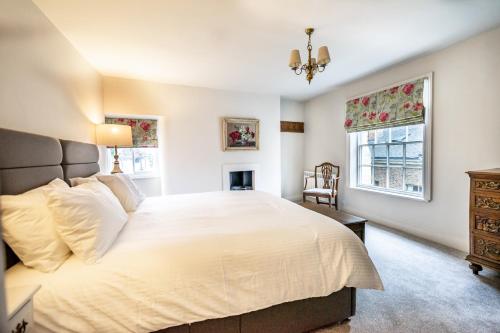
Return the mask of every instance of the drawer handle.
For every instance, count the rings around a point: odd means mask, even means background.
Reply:
[[[23,319],[21,323],[19,323],[16,325],[16,329],[11,331],[11,333],[24,333],[26,332],[26,328],[28,324],[24,319]]]

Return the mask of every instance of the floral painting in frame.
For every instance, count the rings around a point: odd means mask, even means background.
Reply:
[[[223,151],[240,150],[259,150],[259,119],[235,118],[223,118],[222,127]]]

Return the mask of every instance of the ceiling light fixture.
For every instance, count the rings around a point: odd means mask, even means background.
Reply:
[[[314,31],[314,28],[306,28],[305,32],[308,36],[308,42],[307,46],[308,54],[308,59],[306,64],[302,65],[299,50],[295,49],[291,51],[289,65],[296,75],[300,75],[304,71],[306,74],[306,78],[310,84],[311,81],[316,73],[320,73],[324,71],[326,66],[331,61],[328,50],[327,46],[321,46],[318,50],[318,55],[317,59],[311,57],[312,46],[311,43],[311,36]]]

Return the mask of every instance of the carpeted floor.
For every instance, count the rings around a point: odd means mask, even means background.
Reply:
[[[493,332],[500,333],[500,274],[485,268],[478,276],[474,276],[468,267],[468,263],[464,260],[465,254],[442,246],[406,235],[377,225],[372,224],[367,226],[366,235],[366,245],[384,283],[385,291],[357,290],[357,312],[350,322],[340,325],[336,325],[316,331],[315,333],[401,332],[420,332],[424,333],[439,332]]]

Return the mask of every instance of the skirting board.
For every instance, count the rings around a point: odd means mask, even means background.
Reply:
[[[437,245],[447,247],[464,253],[468,251],[468,247],[459,246],[458,244],[462,243],[460,240],[455,238],[451,241],[444,241],[438,237],[424,233],[417,229],[405,226],[403,223],[396,221],[383,218],[379,216],[368,215],[364,212],[358,211],[349,207],[345,207],[341,210],[353,215],[361,216],[376,224],[390,228],[402,233],[406,234],[409,236],[414,237],[437,244]]]

